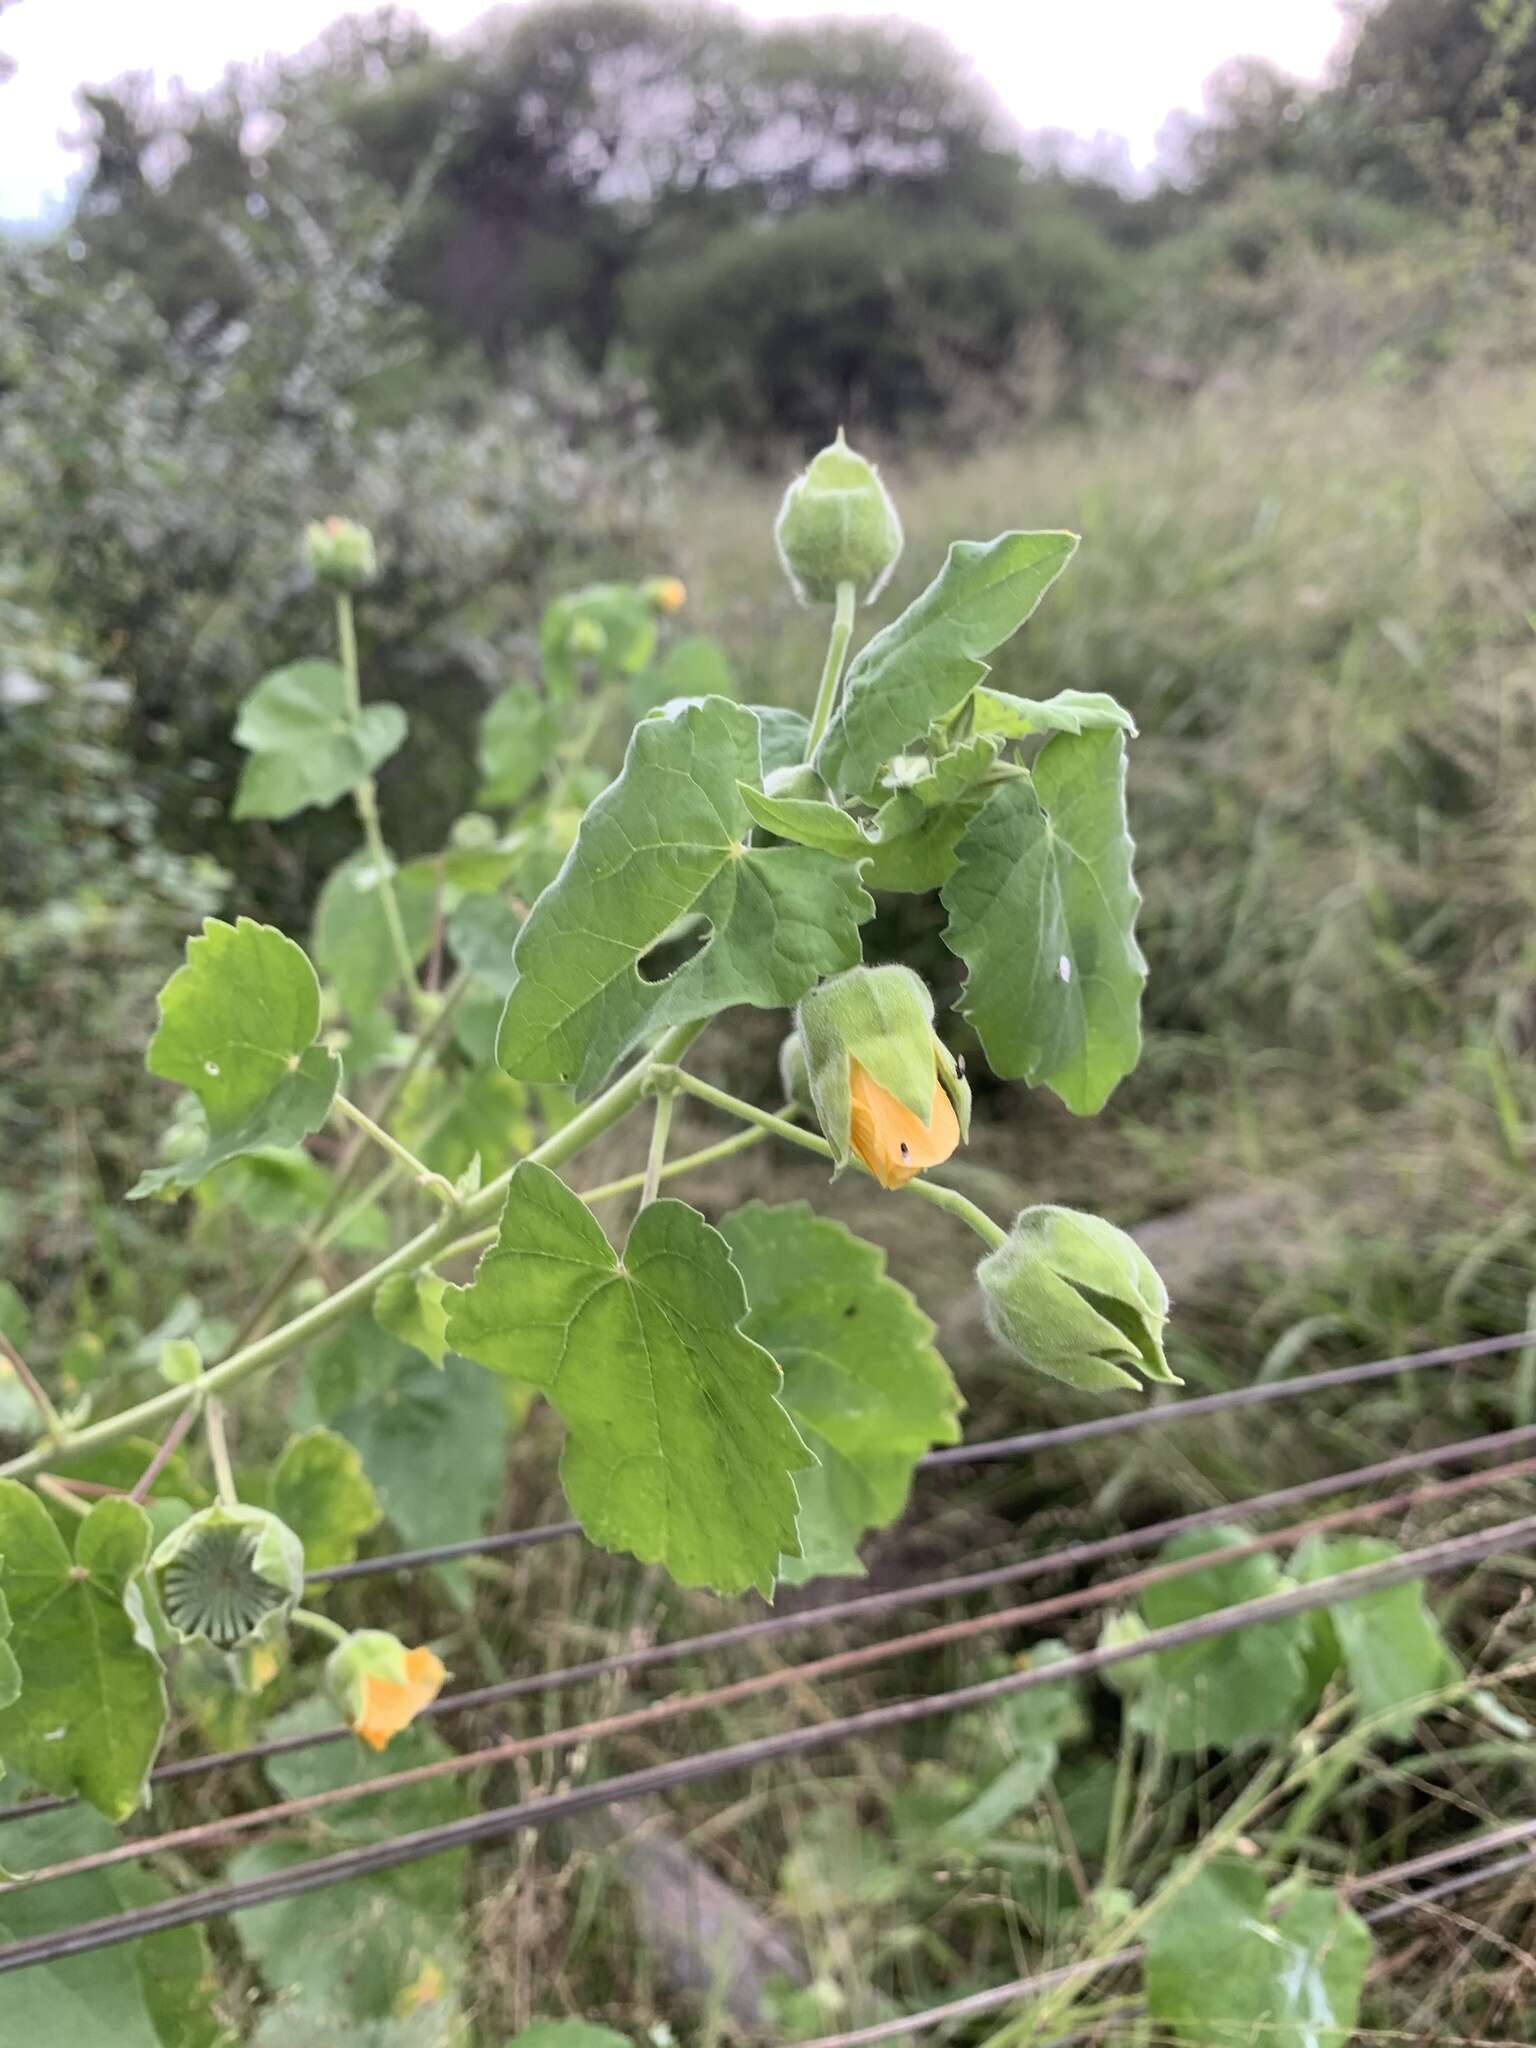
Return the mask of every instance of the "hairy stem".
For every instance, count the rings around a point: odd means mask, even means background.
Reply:
[[[218,1399],[211,1398],[207,1401],[204,1413],[205,1429],[210,1455],[213,1464],[218,1498],[222,1505],[229,1507],[239,1506],[239,1502],[229,1450],[222,1404]]]
[[[674,1099],[673,1091],[667,1090],[655,1096],[653,1122],[647,1161],[642,1182],[639,1206],[642,1210],[656,1199],[665,1161],[666,1149],[672,1118]]]
[[[395,889],[393,863],[382,836],[373,777],[365,776],[355,785],[352,794],[376,876],[387,931],[401,977],[416,1006],[420,1007],[423,995],[417,976]],[[347,683],[348,709],[355,720],[360,714],[362,706],[355,622],[351,592],[340,589],[336,595],[336,614],[340,664]]]
[[[807,761],[813,756],[830,722],[835,707],[855,618],[857,596],[854,583],[841,581],[836,588],[834,618],[812,719],[806,754]]]
[[[349,1640],[348,1631],[325,1615],[304,1607],[295,1607],[292,1611],[290,1618],[293,1623],[337,1645],[345,1644]]]
[[[432,1171],[370,1116],[339,1091],[334,1100],[334,1107],[415,1178],[416,1183],[429,1191],[449,1209],[457,1208],[457,1198],[452,1184],[443,1176]]]
[[[47,1392],[20,1353],[4,1335],[0,1333],[0,1357],[7,1361],[22,1387],[37,1408],[46,1433],[49,1437],[60,1440],[67,1434],[62,1418]]]

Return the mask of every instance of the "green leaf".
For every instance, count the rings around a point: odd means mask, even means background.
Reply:
[[[717,642],[703,635],[688,635],[673,643],[659,663],[633,676],[628,687],[631,713],[637,719],[677,698],[699,699],[711,695],[734,698],[737,690],[729,659]]]
[[[854,860],[867,857],[873,850],[871,841],[854,818],[832,803],[811,799],[768,795],[744,781],[737,786],[741,801],[755,824],[785,840]]]
[[[449,1290],[449,1341],[455,1352],[541,1388],[567,1425],[561,1476],[570,1505],[595,1544],[665,1565],[677,1582],[736,1593],[752,1585],[770,1594],[780,1554],[798,1556],[794,1471],[811,1462],[778,1398],[781,1375],[771,1356],[740,1332],[748,1303],[724,1238],[684,1203],[664,1198],[640,1211],[620,1261],[588,1208],[550,1170],[525,1160],[514,1171],[496,1245],[484,1257],[469,1288]]]
[[[354,713],[349,703],[347,680],[341,668],[327,661],[307,660],[270,673],[244,700],[235,729],[235,742],[252,754],[241,775],[234,808],[234,818],[284,819],[308,807],[326,807],[347,793],[398,750],[407,736],[407,717],[398,704],[375,702]]]
[[[748,707],[758,724],[761,755],[761,770],[763,779],[778,769],[795,766],[804,760],[810,734],[809,720],[800,712],[781,706],[752,705]]]
[[[1293,1722],[1303,1700],[1309,1617],[1299,1616],[1246,1626],[1211,1640],[1156,1654],[1146,1683],[1138,1692],[1135,1711],[1140,1724],[1156,1728],[1172,1754],[1192,1754],[1207,1748],[1233,1749]],[[1159,1554],[1164,1562],[1210,1554],[1211,1567],[1147,1588],[1141,1599],[1143,1618],[1152,1629],[1170,1626],[1276,1593],[1290,1584],[1269,1552],[1223,1563],[1221,1552],[1252,1540],[1249,1532],[1235,1526],[1217,1526],[1176,1536]]]
[[[5,2042],[29,2043],[31,2048],[233,2048],[233,2036],[217,2021],[214,1971],[201,1928],[186,1927],[13,1973],[0,1996]],[[144,1868],[123,1867],[21,1888],[0,1896],[0,1938],[8,1942],[48,1934],[170,1897],[170,1886]],[[112,1848],[120,1838],[95,1813],[79,1807],[11,1821],[5,1830],[6,1854],[21,1869],[34,1869]]]
[[[1415,1582],[1357,1596],[1313,1616],[1316,1663],[1326,1671],[1343,1662],[1363,1720],[1399,1711],[1383,1731],[1402,1740],[1411,1733],[1418,1717],[1414,1704],[1455,1679],[1460,1667],[1429,1608],[1423,1583]],[[1292,1560],[1292,1575],[1303,1583],[1310,1583],[1400,1555],[1399,1544],[1367,1536],[1315,1537],[1306,1540]]]
[[[976,1030],[996,1074],[1050,1086],[1075,1114],[1094,1114],[1140,1057],[1140,999],[1147,968],[1133,932],[1140,897],[1131,874],[1132,845],[1124,809],[1125,741],[1117,730],[1054,738],[1039,759],[1033,778],[1009,781],[994,791],[958,843],[958,867],[942,888],[949,917],[944,940],[969,969],[959,1009]]]
[[[166,1720],[166,1694],[160,1660],[152,1646],[137,1580],[149,1553],[152,1526],[144,1510],[125,1499],[100,1499],[80,1523],[73,1557],[36,1495],[17,1482],[0,1481],[0,1581],[13,1619],[10,1647],[20,1671],[21,1689],[0,1712],[0,1759],[50,1793],[81,1795],[112,1821],[122,1821],[144,1802],[147,1778]]]
[[[391,1274],[374,1296],[374,1314],[381,1326],[441,1368],[445,1361],[447,1317],[444,1302],[446,1284],[433,1272]]]
[[[579,2019],[536,2019],[507,2043],[507,2048],[632,2048],[630,2037],[622,2036],[607,2028]]]
[[[349,1563],[356,1557],[358,1541],[378,1525],[383,1511],[355,1446],[330,1429],[318,1428],[289,1439],[272,1474],[269,1507],[301,1539],[307,1570]]]
[[[958,866],[957,847],[987,798],[984,790],[950,804],[930,809],[907,791],[888,800],[877,816],[880,838],[860,873],[870,890],[924,893],[943,886]]]
[[[508,1419],[500,1389],[479,1370],[450,1357],[441,1370],[407,1352],[393,1369],[385,1368],[384,1383],[363,1392],[329,1417],[334,1427],[356,1446],[388,1518],[407,1546],[428,1546],[473,1535],[496,1506],[504,1483]],[[379,1342],[389,1349],[389,1338],[376,1331]],[[360,1338],[352,1338],[351,1350],[361,1349]]]
[[[1355,2027],[1372,1940],[1364,1924],[1333,1890],[1295,1881],[1266,1894],[1262,1876],[1251,1864],[1226,1856],[1217,1859],[1182,1886],[1154,1918],[1149,1931],[1144,1974],[1147,2003],[1156,2031],[1168,2030],[1182,2048],[1242,2048],[1260,2040],[1266,2048],[1344,2048]]]
[[[791,1583],[830,1573],[862,1575],[856,1544],[872,1528],[888,1526],[905,1508],[915,1461],[933,1445],[958,1441],[961,1397],[947,1366],[932,1344],[933,1325],[907,1290],[886,1273],[886,1253],[800,1203],[771,1208],[754,1201],[725,1219],[720,1228],[745,1287],[750,1308],[742,1332],[778,1360],[784,1376],[780,1400],[821,1463],[797,1480],[801,1558],[784,1560],[782,1575]]]
[[[499,896],[478,893],[467,896],[455,909],[448,921],[448,936],[457,963],[477,981],[504,1000],[516,983],[512,954],[523,922],[516,911]]]
[[[463,1887],[466,1858],[460,1851],[243,1913],[237,1922],[241,1941],[278,1996],[255,2037],[260,2048],[398,2043],[403,2048],[435,2048],[463,2037],[457,1992],[465,1975]],[[443,1760],[450,1752],[430,1728],[418,1723],[392,1740],[386,1756],[349,1741],[299,1748],[266,1761],[267,1775],[283,1798],[301,1798]],[[473,1810],[473,1779],[468,1774],[443,1777],[330,1809],[320,1818],[314,1849],[321,1853],[452,1822]],[[309,1851],[286,1841],[248,1850],[233,1859],[228,1875],[234,1883],[304,1862]],[[279,1740],[317,1733],[335,1723],[335,1710],[322,1698],[313,1698],[275,1719],[268,1731]],[[414,2014],[421,2032],[404,2026],[406,2014]]]
[[[1110,694],[1066,689],[1045,700],[1029,700],[984,686],[976,689],[969,708],[971,731],[977,735],[995,735],[1007,740],[1048,732],[1080,733],[1089,730],[1116,729],[1134,738],[1137,729],[1131,715]]]
[[[150,1072],[190,1088],[202,1105],[209,1129],[208,1144],[196,1155],[144,1173],[130,1194],[134,1199],[163,1188],[185,1188],[229,1158],[266,1147],[294,1145],[325,1121],[340,1079],[339,1062],[314,1042],[320,1023],[320,990],[314,970],[302,949],[276,929],[243,917],[233,926],[208,917],[201,936],[188,941],[186,962],[159,993],[160,1023],[145,1059]]]
[[[477,755],[482,780],[476,802],[499,807],[514,807],[528,794],[553,758],[557,730],[547,702],[530,682],[515,680],[494,699],[481,722]]]
[[[370,851],[362,848],[333,870],[320,891],[311,932],[314,957],[321,971],[333,981],[348,1016],[367,1016],[401,979],[384,905],[382,879]],[[437,889],[431,863],[415,863],[393,871],[394,892],[413,962],[421,960],[431,940]]]
[[[714,697],[669,717],[644,720],[634,729],[623,772],[585,814],[573,851],[522,927],[514,955],[517,977],[502,1020],[497,1057],[504,1069],[523,1079],[570,1081],[590,1093],[623,1055],[667,1027],[708,1017],[732,1002],[772,1008],[793,1003],[820,978],[859,960],[858,924],[873,908],[849,862],[803,847],[747,848],[750,821],[737,784],[761,781],[757,722],[749,711]],[[660,980],[646,980],[639,963],[681,920],[701,921],[706,935],[699,951]]]
[[[985,659],[1023,624],[1074,553],[1078,538],[1071,534],[1009,532],[987,543],[954,542],[939,575],[911,606],[864,647],[849,668],[842,701],[817,751],[814,763],[832,787],[849,795],[870,789],[883,765],[961,704],[988,672]]]

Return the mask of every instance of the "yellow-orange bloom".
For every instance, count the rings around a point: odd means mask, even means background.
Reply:
[[[436,1698],[447,1674],[445,1666],[429,1648],[416,1648],[406,1651],[404,1659],[405,1678],[397,1682],[368,1672],[362,1679],[362,1709],[354,1723],[355,1732],[376,1751],[380,1751]]]
[[[687,590],[682,580],[674,576],[655,579],[651,586],[653,600],[659,609],[668,613],[676,613],[685,606],[687,599]]]
[[[873,1079],[857,1059],[849,1057],[851,1112],[848,1138],[852,1149],[884,1189],[901,1188],[921,1170],[949,1158],[959,1145],[960,1133],[955,1108],[937,1075],[929,1118],[926,1124]]]

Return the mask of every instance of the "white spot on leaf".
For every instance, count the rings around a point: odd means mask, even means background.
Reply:
[[[1065,984],[1070,982],[1072,978],[1072,964],[1068,955],[1064,954],[1059,957],[1058,968],[1058,977]]]

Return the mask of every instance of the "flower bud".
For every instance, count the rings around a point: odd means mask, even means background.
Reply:
[[[841,427],[834,443],[821,451],[787,490],[775,526],[775,538],[783,566],[802,604],[833,602],[839,583],[852,582],[861,601],[871,602],[885,584],[901,553],[904,538],[897,512],[874,466],[847,446]]]
[[[970,1095],[953,1057],[934,1031],[932,998],[922,980],[908,969],[890,965],[854,968],[821,984],[801,1001],[796,1015],[815,1111],[840,1173],[855,1154],[884,1188],[900,1188],[923,1168],[943,1161],[968,1136]]]
[[[811,1092],[807,1062],[803,1043],[798,1031],[790,1031],[781,1044],[778,1062],[783,1101],[804,1116],[815,1116],[815,1107]]]
[[[391,1634],[376,1629],[354,1632],[330,1654],[326,1667],[326,1688],[356,1734],[376,1750],[382,1750],[435,1699],[448,1672],[432,1650],[407,1647]]]
[[[657,610],[667,614],[674,614],[683,609],[687,601],[687,589],[682,580],[675,576],[662,576],[648,579],[640,585],[642,594]]]
[[[1168,1366],[1161,1343],[1169,1307],[1166,1289],[1152,1262],[1129,1235],[1097,1217],[1054,1205],[1037,1205],[1020,1212],[1005,1243],[981,1262],[978,1271],[988,1322],[1000,1340],[1028,1365],[1082,1389],[1138,1388],[1131,1366],[1149,1380],[1180,1385]]]
[[[1100,1649],[1112,1649],[1139,1642],[1150,1632],[1147,1625],[1135,1611],[1123,1610],[1108,1615],[1101,1626],[1098,1640]],[[1102,1674],[1104,1681],[1123,1697],[1129,1697],[1142,1688],[1150,1674],[1150,1659],[1130,1659],[1105,1667]]]
[[[375,544],[371,532],[361,524],[336,516],[307,525],[304,538],[305,554],[310,568],[318,581],[338,590],[355,591],[365,588],[375,580],[378,572]]]
[[[203,1641],[224,1653],[269,1640],[280,1632],[303,1592],[304,1556],[300,1538],[275,1515],[253,1506],[220,1504],[192,1516],[161,1541],[149,1562],[149,1575],[169,1630],[182,1642]]]
[[[569,651],[576,656],[599,657],[607,650],[608,636],[601,622],[591,616],[579,615],[570,624],[566,638],[566,644]]]

